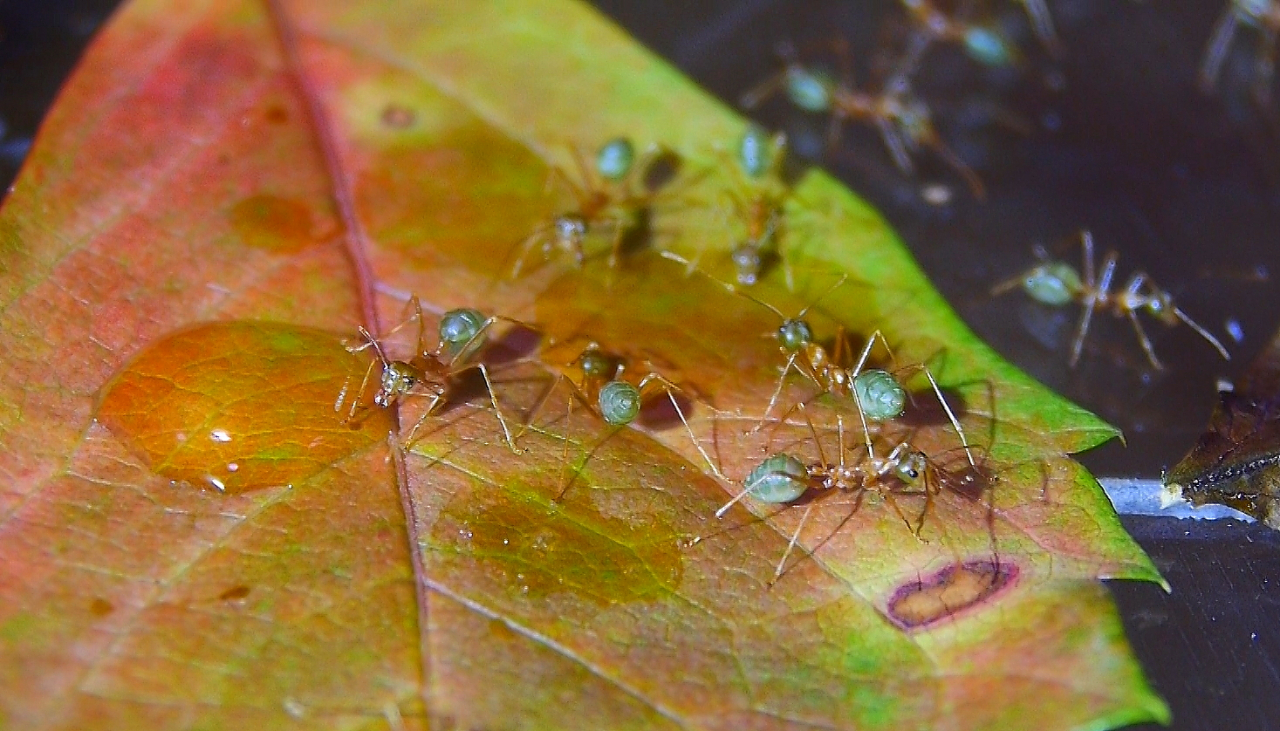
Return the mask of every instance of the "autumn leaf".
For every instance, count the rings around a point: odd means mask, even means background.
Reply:
[[[1280,484],[1278,469],[1280,462],[1280,332],[1277,332],[1231,390],[1218,391],[1218,400],[1205,431],[1188,452],[1164,477],[1165,484],[1194,504],[1217,503],[1237,509],[1275,528],[1280,528],[1280,513],[1275,500]]]
[[[97,39],[53,110],[0,216],[4,383],[0,387],[0,727],[16,729],[149,728],[1103,728],[1169,716],[1141,675],[1099,578],[1160,579],[1122,529],[1094,480],[1066,455],[1113,437],[1115,431],[1002,363],[957,321],[877,214],[821,172],[805,173],[787,196],[784,259],[747,298],[724,288],[734,234],[727,153],[745,122],[578,2],[290,2],[133,0]],[[910,371],[913,403],[904,422],[869,430],[880,450],[905,441],[930,455],[944,487],[936,496],[881,490],[820,495],[803,509],[744,500],[717,518],[765,450],[792,452],[806,462],[860,459],[865,446],[854,406],[788,376],[770,421],[760,419],[779,381],[778,319],[761,301],[788,315],[805,308],[824,343],[845,331],[857,348],[879,329],[895,354],[873,356],[885,368],[928,363],[975,448],[972,468],[920,370]],[[544,184],[553,169],[576,174],[573,156],[620,135],[679,162],[648,206],[643,240],[608,267],[609,237],[588,236],[585,265],[536,251],[519,277],[509,276],[521,243],[573,200]],[[430,335],[443,311],[468,306],[531,324],[495,323],[478,356],[491,366],[496,412],[481,379],[458,378],[443,409],[419,423],[427,398],[385,410],[369,404],[380,374],[356,330],[387,333],[407,315],[410,294],[421,298]],[[654,397],[635,426],[612,428],[573,397],[565,378],[588,341],[628,362],[628,375],[658,374],[674,383],[690,431]],[[384,341],[392,359],[413,357],[413,323]],[[705,276],[657,254],[658,248],[700,263]],[[504,441],[499,414],[516,433],[519,455]]]

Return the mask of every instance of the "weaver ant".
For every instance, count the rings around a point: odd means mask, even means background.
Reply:
[[[379,386],[372,399],[373,406],[388,408],[412,396],[429,398],[430,402],[422,416],[411,429],[405,443],[411,444],[418,429],[447,402],[449,389],[461,374],[471,370],[480,371],[506,442],[513,453],[520,454],[496,397],[488,368],[483,361],[471,359],[483,343],[486,332],[496,323],[504,322],[532,329],[531,325],[514,319],[500,316],[486,316],[478,310],[467,308],[451,310],[443,315],[438,326],[438,345],[433,349],[427,349],[423,311],[417,295],[410,297],[411,316],[385,334],[390,336],[412,322],[418,323],[414,354],[409,360],[391,360],[385,353],[379,340],[363,327],[358,327],[363,344],[346,346],[349,352],[356,353],[372,347],[377,357],[368,367],[343,420],[344,424],[353,422],[361,412],[372,407],[361,400],[375,367],[380,366]],[[340,412],[348,392],[345,384],[334,406]]]
[[[995,28],[972,23],[963,19],[970,14],[972,2],[964,3],[962,8],[953,14],[946,13],[930,0],[900,0],[903,6],[920,32],[913,40],[905,56],[905,66],[913,67],[930,44],[934,42],[959,44],[971,58],[987,66],[1004,66],[1013,63],[1017,57],[1017,52]],[[1031,4],[1043,5],[1043,0],[1021,0],[1031,13]],[[1048,20],[1047,8],[1044,8],[1044,20]]]
[[[802,403],[796,406],[803,413],[818,454],[818,461],[807,463],[787,452],[774,453],[756,465],[743,482],[743,490],[715,512],[719,519],[735,504],[748,497],[769,504],[788,504],[798,500],[811,490],[833,490],[855,494],[854,510],[858,509],[866,492],[875,490],[918,539],[935,496],[941,492],[940,479],[947,474],[932,463],[927,456],[908,441],[901,441],[884,456],[877,456],[870,435],[864,431],[865,458],[855,462],[848,461],[842,416],[837,417],[839,456],[835,464],[828,461],[816,429]],[[809,501],[775,571],[774,582],[782,575],[787,562],[817,501]],[[924,495],[925,503],[919,515],[913,520],[906,516],[894,496]],[[708,460],[712,472],[725,483],[732,483]]]
[[[644,191],[636,192],[632,186],[636,171],[645,172],[655,151],[646,153],[637,164],[634,146],[627,138],[616,138],[605,143],[596,154],[594,166],[588,167],[577,147],[570,148],[579,181],[573,180],[560,166],[551,166],[547,181],[547,191],[558,181],[576,201],[573,208],[558,214],[540,225],[518,246],[512,277],[518,277],[528,257],[535,251],[540,251],[545,260],[557,250],[572,256],[576,267],[582,267],[586,258],[585,241],[592,232],[603,229],[611,230],[610,267],[618,266],[626,235],[635,229],[651,196]]]
[[[802,110],[831,115],[827,141],[833,145],[845,120],[859,120],[874,124],[898,168],[904,175],[913,175],[915,167],[910,153],[922,147],[928,148],[963,178],[976,198],[985,199],[985,187],[976,173],[943,142],[933,123],[928,104],[912,93],[905,69],[894,75],[879,94],[857,90],[852,84],[847,61],[844,82],[838,82],[823,71],[806,66],[799,61],[792,46],[785,44],[777,49],[785,67],[746,93],[740,102],[749,110],[777,92],[783,91],[790,101]],[[836,48],[843,50],[843,43]]]
[[[1175,326],[1180,322],[1186,324],[1219,352],[1224,359],[1230,360],[1230,355],[1220,341],[1176,306],[1170,293],[1157,286],[1145,272],[1140,271],[1133,274],[1117,293],[1110,292],[1119,255],[1114,250],[1107,253],[1099,273],[1094,267],[1094,244],[1091,232],[1082,229],[1080,236],[1083,259],[1083,274],[1065,262],[1053,260],[1046,261],[993,287],[990,294],[997,296],[1020,286],[1034,301],[1054,307],[1063,307],[1074,302],[1084,307],[1072,347],[1069,364],[1072,368],[1078,363],[1094,312],[1098,310],[1128,319],[1151,365],[1161,371],[1164,367],[1158,358],[1137,314],[1144,311],[1166,326]]]
[[[782,169],[785,162],[786,138],[782,133],[771,135],[755,125],[750,125],[740,140],[735,157],[735,166],[747,177],[741,193],[731,190],[726,193],[737,216],[743,222],[744,236],[730,252],[739,285],[749,286],[756,283],[771,257],[781,257],[778,240],[783,218],[783,203],[790,193],[788,184],[782,179]]]
[[[878,368],[866,368],[873,347],[878,340],[892,358],[892,352],[882,332],[878,330],[873,332],[852,367],[843,365],[851,352],[842,326],[837,334],[833,351],[829,353],[823,345],[815,341],[813,329],[806,317],[809,310],[848,279],[847,274],[842,276],[795,316],[789,317],[772,305],[703,272],[704,276],[735,294],[766,308],[782,321],[773,334],[786,361],[774,391],[756,429],[765,423],[780,398],[788,374],[794,369],[819,387],[821,393],[828,393],[837,398],[849,398],[855,402],[864,432],[868,432],[868,421],[881,422],[897,418],[904,413],[909,396],[901,380],[894,374]],[[964,448],[971,466],[974,462],[963,428],[929,368],[920,364],[909,368],[923,372]],[[671,252],[662,252],[664,257],[690,266],[688,261]]]
[[[651,370],[634,383],[627,379],[625,359],[604,352],[598,343],[590,342],[568,366],[577,370],[579,381],[560,374],[555,383],[566,381],[570,387],[567,414],[572,412],[573,400],[577,400],[612,428],[606,439],[617,429],[630,425],[639,417],[644,403],[657,388],[665,394],[699,452],[707,458],[690,425],[675,395],[681,388],[661,374]],[[546,395],[531,411],[526,425],[532,422],[545,403],[551,392]],[[562,498],[570,483],[566,480],[555,500]],[[563,465],[567,466],[569,441],[566,437]]]

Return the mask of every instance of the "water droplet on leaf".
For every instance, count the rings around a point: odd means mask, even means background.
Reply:
[[[298,483],[368,444],[383,439],[392,427],[390,412],[375,409],[356,427],[344,425],[333,409],[334,396],[350,378],[358,381],[369,361],[347,351],[336,334],[282,324],[246,321],[210,323],[179,331],[158,341],[137,356],[105,386],[97,418],[144,459],[153,471],[174,481],[234,494],[257,488]]]

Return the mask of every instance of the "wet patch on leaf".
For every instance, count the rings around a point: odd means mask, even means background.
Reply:
[[[243,321],[205,324],[170,334],[137,356],[105,386],[96,418],[146,460],[151,470],[174,481],[233,494],[257,488],[290,485],[310,477],[348,455],[384,437],[393,426],[388,411],[375,410],[356,426],[344,425],[333,404],[348,381],[358,383],[368,361],[347,351],[338,335],[279,323]]]
[[[445,552],[466,555],[491,564],[513,594],[538,600],[557,593],[573,594],[600,605],[651,600],[677,588],[684,573],[680,542],[657,537],[649,520],[641,524],[604,516],[584,502],[550,506],[500,499],[447,508],[434,528],[432,543]]]
[[[998,560],[979,560],[964,562],[947,567],[928,577],[903,585],[896,590],[887,605],[888,615],[893,622],[906,631],[919,631],[956,617],[965,612],[991,600],[1003,590],[1013,584],[1019,574],[1016,565]]]

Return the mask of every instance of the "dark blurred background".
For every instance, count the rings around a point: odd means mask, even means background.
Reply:
[[[1219,378],[1236,379],[1280,322],[1280,101],[1260,106],[1249,95],[1258,35],[1251,28],[1240,31],[1214,95],[1200,93],[1195,78],[1205,44],[1227,0],[1049,0],[1065,51],[1057,59],[1038,44],[1017,2],[990,0],[988,16],[1025,54],[1016,68],[985,68],[952,47],[931,48],[914,79],[915,90],[929,103],[944,141],[984,179],[989,198],[977,203],[958,176],[926,151],[916,157],[917,175],[907,178],[895,168],[878,135],[869,126],[848,123],[838,145],[826,149],[827,120],[795,111],[779,96],[750,113],[761,123],[788,131],[797,153],[831,171],[882,211],[962,318],[990,345],[1042,382],[1123,428],[1129,446],[1114,443],[1080,457],[1099,476],[1157,477],[1186,451],[1205,426]],[[1225,521],[1211,523],[1128,516],[1123,522],[1156,561],[1175,591],[1125,582],[1110,582],[1136,650],[1153,681],[1174,709],[1176,729],[1280,728],[1280,587],[1280,539],[1268,529]],[[792,41],[805,59],[837,66],[832,40],[848,40],[857,85],[872,91],[883,81],[907,29],[898,3],[893,0],[597,0],[594,4],[729,105],[778,68],[774,50],[779,41]],[[1083,226],[1093,230],[1100,252],[1119,251],[1118,282],[1141,268],[1172,293],[1181,307],[1221,339],[1234,356],[1229,364],[1185,327],[1170,330],[1151,322],[1147,329],[1167,370],[1151,369],[1126,321],[1098,318],[1077,369],[1065,365],[1079,309],[1054,310],[1031,302],[1019,292],[992,299],[990,286],[1035,264],[1032,247],[1041,244],[1075,265],[1080,253],[1073,236]],[[87,41],[118,2],[112,0],[0,0],[0,178],[14,177],[45,111]]]

